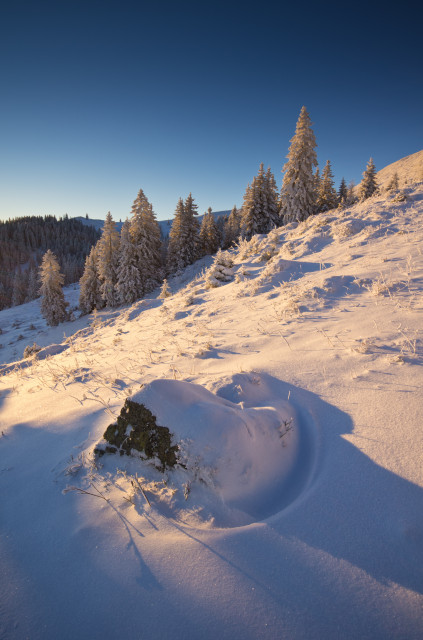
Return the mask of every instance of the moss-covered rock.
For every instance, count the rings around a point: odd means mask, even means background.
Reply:
[[[96,448],[95,452],[100,455],[110,453],[130,454],[132,449],[141,452],[148,458],[159,458],[163,470],[176,464],[176,454],[178,446],[172,444],[171,435],[168,428],[157,425],[156,418],[147,407],[127,398],[116,423],[108,426],[103,436],[106,442],[106,446]]]

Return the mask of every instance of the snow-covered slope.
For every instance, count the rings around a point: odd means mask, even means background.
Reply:
[[[385,167],[381,170],[377,172],[377,184],[383,188],[387,186],[396,172],[399,178],[399,186],[402,187],[423,181],[423,150],[422,150],[411,155],[405,157]]]
[[[390,194],[376,196],[345,211],[324,213],[242,243],[232,254],[232,279],[218,288],[206,288],[210,257],[169,282],[173,295],[163,301],[154,295],[129,307],[81,318],[50,331],[39,317],[39,301],[1,312],[0,442],[1,528],[0,635],[8,639],[107,638],[215,639],[421,638],[423,625],[423,440],[422,428],[423,384],[423,183],[405,188],[407,199],[400,203]],[[185,464],[164,474],[136,456],[92,455],[108,425],[114,423],[127,396],[143,401],[173,433]],[[34,340],[45,349],[41,359],[14,362]]]

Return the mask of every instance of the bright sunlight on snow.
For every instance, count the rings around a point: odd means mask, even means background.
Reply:
[[[0,377],[1,587],[1,636],[7,638],[55,639],[96,638],[224,639],[421,638],[423,626],[423,447],[422,427],[423,293],[423,182],[406,185],[400,199],[395,192],[383,192],[351,207],[319,214],[243,241],[221,258],[205,257],[167,281],[171,296],[159,299],[159,290],[130,306],[103,310],[51,328],[41,317],[39,300],[0,312]],[[177,450],[177,465],[162,470],[153,456],[94,453],[128,397],[148,408],[162,427],[167,427]],[[64,290],[71,308],[77,309],[78,286]],[[42,350],[25,353],[35,343]]]

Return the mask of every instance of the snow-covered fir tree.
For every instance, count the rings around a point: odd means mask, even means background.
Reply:
[[[398,190],[399,188],[399,177],[397,172],[395,172],[386,187],[386,190],[390,191],[393,190]]]
[[[132,217],[130,223],[130,237],[134,248],[135,256],[135,265],[139,272],[139,279],[137,279],[139,286],[137,296],[139,299],[159,285],[162,280],[161,249],[161,238],[160,227],[156,219],[152,207],[141,188],[132,207]]]
[[[170,230],[167,255],[167,270],[169,273],[173,273],[184,268],[185,264],[181,252],[182,240],[181,242],[184,224],[184,204],[182,198],[179,198],[175,211],[174,219]]]
[[[131,238],[130,229],[130,222],[127,218],[122,226],[120,240],[120,252],[116,286],[119,298],[121,304],[130,304],[134,302],[138,299],[139,293],[142,287],[141,279],[141,275],[137,266],[137,259],[134,245]]]
[[[356,186],[354,182],[355,181],[350,181],[350,182],[347,189],[347,194],[345,204],[345,206],[351,206],[355,204],[358,200],[357,196],[356,195]]]
[[[199,233],[199,239],[198,243],[200,256],[213,255],[219,249],[220,243],[220,233],[211,210],[210,206],[206,214],[204,214]]]
[[[338,192],[338,204],[342,207],[346,202],[348,193],[348,189],[344,177],[342,177]]]
[[[15,273],[13,281],[12,306],[17,306],[24,303],[25,301],[28,283],[27,278],[27,273],[23,272],[19,264]]]
[[[116,288],[119,257],[120,241],[119,234],[110,212],[108,212],[104,224],[101,238],[97,244],[98,266],[98,275],[101,283],[100,288],[102,298],[106,306],[115,307],[120,303],[118,292]]]
[[[364,200],[370,197],[377,191],[376,172],[375,166],[372,158],[371,157],[368,163],[366,169],[363,174],[363,178],[360,184],[359,193],[360,200]]]
[[[303,105],[297,122],[295,135],[291,140],[287,161],[282,170],[284,174],[280,197],[280,213],[283,218],[284,223],[295,221],[302,221],[316,212],[316,198],[314,169],[317,165],[316,142],[311,125],[310,116]]]
[[[159,297],[160,299],[164,299],[171,296],[173,294],[171,293],[166,277],[163,281],[163,282]]]
[[[316,198],[317,200],[317,195],[319,191],[321,182],[320,172],[318,166],[314,174],[314,188],[315,190]]]
[[[263,224],[262,215],[263,200],[264,178],[264,166],[262,162],[260,165],[258,174],[254,177],[250,186],[247,186],[243,204],[243,211],[241,224],[243,236],[249,239],[254,235],[258,233],[262,233]]]
[[[238,239],[240,235],[241,231],[241,212],[237,208],[235,204],[229,216],[224,225],[223,244],[224,248],[226,249],[232,246]]]
[[[278,191],[275,178],[269,166],[265,175],[264,188],[265,198],[269,221],[268,226],[268,231],[275,227],[279,227],[281,223],[281,219],[279,214]]]
[[[277,192],[275,179],[269,168],[265,174],[263,162],[261,163],[258,174],[253,179],[251,185],[248,185],[244,196],[244,200],[242,209],[241,228],[243,236],[248,239],[258,233],[268,233],[272,228],[280,223],[277,201]]]
[[[217,287],[223,283],[232,280],[233,276],[233,262],[230,254],[226,251],[222,251],[219,249],[214,259],[213,263],[206,273],[205,284],[206,288],[209,289]]]
[[[42,297],[41,306],[41,313],[46,320],[48,325],[52,326],[56,326],[65,320],[67,316],[66,310],[67,304],[65,301],[62,287],[64,282],[64,276],[60,271],[60,267],[56,256],[49,250],[44,254],[40,268],[40,280],[41,282],[40,293]]]
[[[198,257],[198,238],[200,226],[199,222],[197,218],[198,214],[198,207],[193,198],[190,192],[184,203],[184,215],[186,222],[186,240],[184,249],[188,260],[188,264],[192,264]]]
[[[324,212],[332,209],[337,206],[337,194],[334,186],[334,182],[330,162],[328,159],[323,170],[318,189],[316,206],[317,212]]]
[[[100,287],[101,287],[98,270],[98,252],[97,245],[92,247],[90,252],[86,259],[85,264],[84,272],[80,280],[79,307],[84,314],[91,313],[94,309],[99,309],[103,307],[104,303]]]
[[[26,300],[27,302],[36,299],[39,295],[39,287],[40,285],[38,277],[38,270],[34,267],[30,269],[28,279],[28,286]]]
[[[199,254],[198,241],[199,243],[199,223],[197,219],[197,207],[191,193],[184,202],[180,197],[175,211],[175,215],[169,235],[169,240],[167,262],[167,269],[169,273],[173,273],[184,268],[188,265],[193,263],[198,258]]]

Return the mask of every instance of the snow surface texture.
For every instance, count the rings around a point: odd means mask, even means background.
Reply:
[[[244,242],[232,253],[232,280],[209,290],[205,284],[212,260],[207,257],[168,282],[172,297],[158,299],[159,291],[133,305],[49,328],[39,314],[39,301],[1,312],[0,442],[1,530],[0,636],[8,639],[109,638],[215,639],[423,638],[423,438],[422,433],[423,183],[405,187],[407,199],[399,203],[390,192],[341,211],[331,211]],[[92,454],[108,425],[115,421],[127,396],[146,400],[182,443],[185,464],[163,476],[152,463],[136,457],[106,455],[97,460]],[[25,347],[35,342],[44,349],[55,344],[48,357],[20,360]],[[78,292],[72,288],[65,293],[72,306]]]

